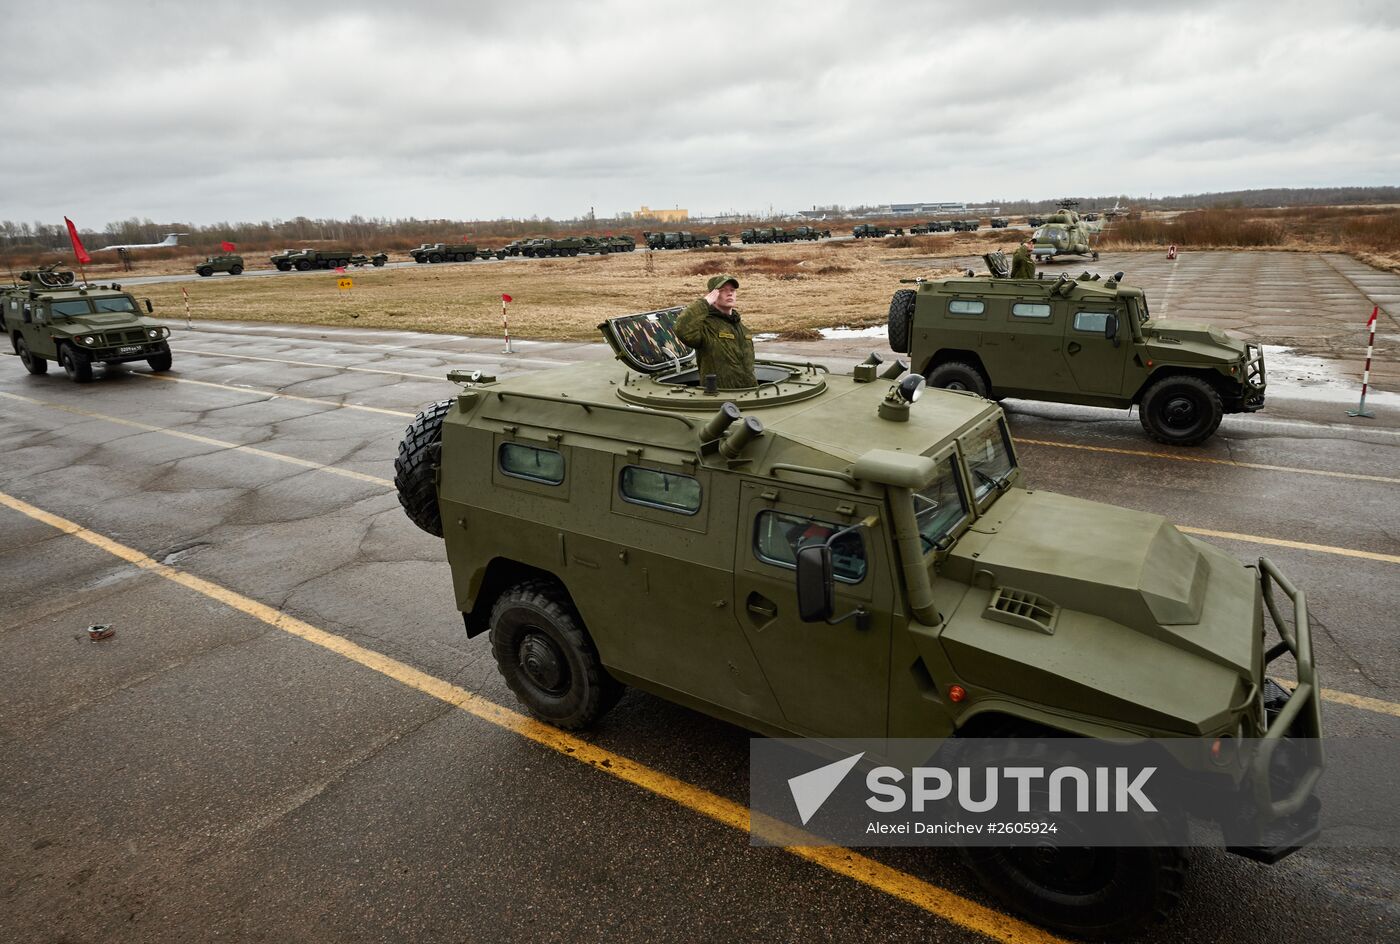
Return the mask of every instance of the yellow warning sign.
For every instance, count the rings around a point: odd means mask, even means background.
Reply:
[[[342,277],[338,279],[338,288],[341,290],[348,290],[353,288],[353,280],[348,277]]]

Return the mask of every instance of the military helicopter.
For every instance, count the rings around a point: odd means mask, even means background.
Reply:
[[[1059,210],[1048,218],[1034,231],[1032,253],[1038,261],[1046,261],[1062,255],[1090,256],[1094,260],[1098,260],[1098,252],[1090,248],[1090,236],[1098,230],[1081,218],[1077,210],[1079,200],[1063,200],[1058,202]]]

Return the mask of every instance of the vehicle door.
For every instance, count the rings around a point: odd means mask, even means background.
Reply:
[[[787,728],[812,736],[883,738],[887,732],[892,610],[894,606],[894,584],[888,538],[889,526],[878,503],[773,483],[745,483],[741,491],[740,524],[735,560],[735,613],[776,697]],[[803,622],[799,617],[795,585],[796,549],[806,543],[821,541],[871,515],[879,521],[874,528],[852,531],[833,545],[837,616],[862,608],[869,616],[863,629],[854,618],[834,624]]]
[[[36,355],[50,359],[56,359],[57,351],[52,332],[53,318],[50,308],[51,302],[46,299],[21,299],[22,320],[20,325],[23,338],[28,349]]]
[[[1065,358],[1079,392],[1116,395],[1120,393],[1125,362],[1132,349],[1130,337],[1127,344],[1121,336],[1116,339],[1106,337],[1105,327],[1110,318],[1116,318],[1120,335],[1125,331],[1127,313],[1110,304],[1087,304],[1071,303],[1066,306],[1071,314],[1067,319],[1064,337]]]
[[[1043,392],[1073,391],[1075,387],[1062,353],[1064,323],[1067,316],[1064,306],[1041,300],[988,299],[990,324],[983,340],[984,362],[992,379],[993,388],[998,391],[1022,391],[1032,395]]]

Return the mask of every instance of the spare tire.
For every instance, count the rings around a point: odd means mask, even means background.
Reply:
[[[907,289],[895,291],[889,307],[888,318],[888,341],[892,350],[898,353],[910,353],[910,331],[916,303],[916,291]]]
[[[447,399],[435,403],[417,415],[404,434],[395,463],[395,485],[400,503],[410,520],[427,533],[440,537],[443,533],[435,477],[440,455],[443,419],[455,401]]]

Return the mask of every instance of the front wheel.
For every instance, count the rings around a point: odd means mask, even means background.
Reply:
[[[92,362],[84,352],[79,351],[70,345],[65,345],[60,351],[60,361],[69,379],[77,383],[89,383],[93,378]]]
[[[24,366],[29,373],[36,375],[41,375],[47,373],[48,367],[48,360],[32,352],[22,337],[17,337],[15,343],[16,351],[19,355]]]
[[[530,712],[540,720],[572,731],[590,727],[619,700],[624,687],[608,674],[567,595],[553,582],[533,579],[514,586],[497,599],[490,618],[490,635],[493,652],[505,682]]]
[[[952,390],[971,391],[984,398],[989,396],[988,386],[980,372],[973,366],[961,362],[951,361],[936,366],[927,374],[928,386]]]
[[[295,268],[299,271],[308,271],[311,267],[311,263],[306,260],[300,260],[295,264]]]
[[[172,353],[168,349],[146,359],[149,366],[154,372],[164,372],[171,369],[173,361]]]
[[[1209,438],[1217,430],[1223,415],[1223,408],[1218,392],[1208,383],[1200,377],[1182,375],[1163,378],[1148,388],[1141,401],[1140,418],[1145,431],[1154,439],[1167,445],[1188,446],[1197,445]]]
[[[212,268],[206,267],[201,267],[196,270],[198,275],[201,277],[211,277],[213,273]]]

